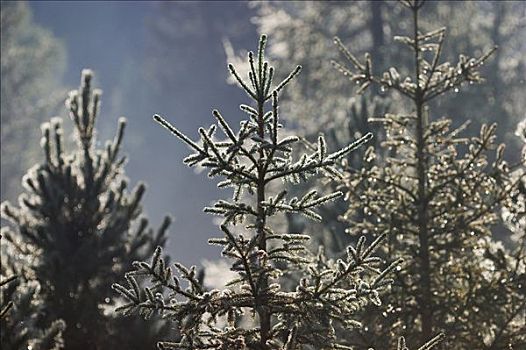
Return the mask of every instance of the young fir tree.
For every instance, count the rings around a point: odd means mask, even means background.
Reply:
[[[140,203],[146,187],[142,183],[129,194],[123,168],[126,158],[119,155],[126,120],[120,119],[117,133],[113,141],[107,143],[104,149],[96,149],[95,124],[99,109],[101,91],[92,89],[92,71],[84,70],[82,76],[80,88],[71,92],[67,101],[67,106],[75,128],[76,148],[68,153],[64,148],[62,122],[57,118],[43,125],[42,147],[44,151],[45,161],[31,169],[22,181],[26,191],[20,195],[18,208],[7,202],[2,204],[2,218],[13,224],[4,230],[7,245],[6,254],[2,254],[2,267],[5,260],[24,258],[24,272],[39,283],[40,291],[35,297],[43,315],[43,321],[49,322],[61,318],[66,324],[64,339],[66,349],[106,349],[124,346],[128,349],[141,349],[155,346],[155,341],[162,333],[157,323],[148,328],[144,323],[116,318],[112,315],[111,283],[137,260],[144,259],[152,254],[156,246],[163,246],[166,240],[165,232],[170,223],[168,217],[155,235],[148,227],[148,221],[142,217]],[[127,335],[131,331],[138,336],[133,340]],[[8,332],[2,336],[8,339],[14,334]]]
[[[315,150],[296,157],[291,147],[300,140],[295,136],[281,137],[278,113],[278,93],[301,71],[299,66],[281,83],[273,85],[274,70],[264,59],[266,36],[261,36],[257,57],[250,51],[248,58],[250,64],[249,83],[242,80],[233,66],[229,65],[230,72],[253,102],[254,106],[240,105],[249,118],[242,121],[238,132],[234,131],[217,109],[212,112],[225,138],[215,137],[216,125],[199,129],[200,141],[196,143],[158,115],[153,118],[188,145],[195,152],[183,161],[190,166],[200,165],[210,169],[209,177],[222,176],[219,187],[234,187],[233,201],[220,200],[204,211],[224,217],[221,226],[223,237],[210,239],[209,243],[223,246],[223,257],[231,259],[231,269],[237,273],[237,278],[226,282],[225,289],[204,290],[197,280],[195,267],[188,268],[177,262],[174,270],[162,259],[160,247],[155,253],[150,263],[139,261],[135,263],[135,270],[126,274],[127,286],[114,283],[114,289],[129,301],[119,309],[126,313],[138,312],[147,317],[157,312],[174,321],[182,336],[179,342],[159,342],[160,349],[256,349],[260,350],[281,349],[349,349],[342,340],[336,337],[334,327],[338,324],[348,329],[356,327],[359,323],[355,316],[356,311],[371,303],[380,304],[379,293],[391,284],[388,276],[400,262],[396,261],[381,269],[382,260],[372,255],[383,239],[383,235],[367,246],[363,237],[355,247],[349,246],[346,257],[335,261],[326,259],[322,250],[316,255],[308,254],[305,244],[309,236],[292,232],[276,232],[270,223],[272,215],[289,212],[303,214],[315,220],[322,220],[315,208],[340,196],[338,192],[320,196],[313,190],[300,197],[288,198],[286,190],[272,197],[267,194],[271,183],[282,181],[297,183],[313,176],[341,177],[334,164],[372,137],[368,134],[332,154],[327,151],[324,137],[320,136]],[[284,275],[293,272],[303,275],[296,285],[289,289],[283,283]],[[151,281],[148,287],[140,288],[137,278],[147,278]],[[439,341],[438,337],[422,347],[426,350]],[[406,349],[405,342],[401,338],[398,349]],[[241,192],[248,193],[248,200],[242,199]],[[286,269],[278,268],[283,262],[287,262]]]
[[[0,314],[0,330],[2,335],[0,342],[2,349],[12,349],[57,350],[63,348],[62,332],[66,329],[63,320],[56,320],[49,324],[43,322],[44,308],[43,300],[40,296],[40,284],[35,280],[28,280],[24,273],[24,266],[28,263],[25,259],[28,255],[12,254],[6,250],[11,246],[1,246],[2,262],[0,269],[2,278],[0,283],[1,291],[0,297],[2,308]]]
[[[337,67],[363,90],[375,84],[386,90],[395,91],[405,98],[409,111],[376,118],[386,128],[386,139],[381,146],[389,151],[389,157],[377,157],[373,149],[369,149],[364,159],[367,166],[361,169],[349,169],[345,182],[348,189],[349,209],[346,215],[351,235],[389,235],[388,243],[383,251],[388,256],[415,257],[397,271],[392,293],[388,298],[388,311],[382,314],[368,313],[370,328],[359,330],[353,337],[361,344],[385,348],[393,334],[407,334],[409,343],[421,341],[439,330],[447,334],[443,349],[503,349],[523,347],[526,341],[525,310],[526,306],[524,253],[511,254],[501,243],[494,240],[491,229],[498,219],[499,208],[519,186],[521,175],[510,179],[507,163],[503,159],[504,146],[495,144],[495,125],[483,125],[478,136],[467,138],[460,135],[465,126],[452,130],[450,118],[432,118],[429,105],[432,101],[450,91],[458,92],[462,87],[482,80],[479,70],[494,50],[475,58],[460,55],[457,63],[440,62],[445,35],[445,27],[424,34],[420,32],[419,15],[423,0],[401,2],[411,14],[413,21],[411,35],[394,38],[411,49],[414,59],[411,69],[391,68],[381,76],[374,75],[372,61],[368,53],[361,62],[336,38],[336,43],[349,61],[351,70],[335,62]]]

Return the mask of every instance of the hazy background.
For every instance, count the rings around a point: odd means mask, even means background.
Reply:
[[[29,3],[35,22],[50,30],[65,45],[67,61],[62,83],[69,88],[77,87],[81,69],[88,67],[96,72],[96,84],[104,91],[100,119],[98,123],[99,139],[105,140],[112,137],[119,116],[127,116],[128,122],[124,151],[130,156],[126,171],[133,185],[139,180],[148,183],[148,190],[144,199],[145,211],[153,223],[158,223],[166,213],[175,216],[168,248],[175,258],[189,264],[198,264],[204,258],[219,258],[218,248],[208,247],[206,239],[218,231],[212,222],[213,217],[202,212],[202,208],[213,200],[224,196],[207,177],[205,173],[197,174],[182,164],[182,158],[188,154],[188,148],[151,120],[152,114],[159,113],[174,123],[183,131],[196,138],[198,127],[213,123],[212,109],[217,108],[232,120],[242,118],[237,105],[246,101],[243,91],[225,83],[227,77],[226,60],[222,40],[227,37],[239,47],[253,47],[258,36],[255,27],[249,22],[252,14],[246,3],[238,1],[162,3],[158,2],[37,1]],[[159,55],[170,55],[170,62],[156,62]],[[168,23],[160,23],[159,15],[162,11]],[[160,82],[159,71],[166,72],[165,80]]]

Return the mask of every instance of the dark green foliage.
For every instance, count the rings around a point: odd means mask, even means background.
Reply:
[[[27,262],[25,259],[28,255],[11,254],[11,245],[1,246],[1,271],[2,281],[0,282],[1,292],[0,296],[2,307],[0,318],[1,342],[2,349],[19,349],[54,350],[63,349],[62,333],[66,327],[62,320],[55,320],[50,323],[44,322],[44,306],[40,293],[40,284],[36,280],[26,279],[31,276],[24,268]],[[17,245],[22,246],[22,242],[16,242]]]
[[[230,72],[253,102],[254,106],[242,105],[241,109],[249,115],[240,124],[239,130],[234,131],[219,111],[212,112],[218,123],[207,129],[199,128],[200,142],[193,141],[157,114],[154,119],[189,146],[195,152],[183,161],[192,167],[198,164],[209,169],[209,177],[222,176],[219,187],[234,187],[233,201],[220,200],[204,211],[224,217],[220,228],[224,236],[208,241],[223,247],[222,255],[231,260],[231,270],[237,273],[237,277],[227,282],[224,290],[204,290],[198,280],[195,267],[187,268],[177,262],[174,269],[161,258],[161,248],[156,251],[150,263],[137,261],[134,270],[126,275],[127,287],[116,283],[113,288],[129,301],[119,309],[127,314],[137,312],[147,317],[158,312],[175,322],[182,335],[180,342],[159,342],[160,349],[290,349],[350,349],[336,335],[334,326],[351,329],[360,325],[354,314],[368,304],[381,305],[379,294],[392,283],[388,277],[401,262],[397,260],[382,269],[383,260],[372,255],[385,237],[379,237],[369,245],[362,236],[355,247],[349,246],[345,257],[336,261],[327,259],[323,251],[313,255],[305,247],[308,235],[275,231],[269,219],[278,213],[299,213],[315,220],[323,219],[314,209],[338,197],[340,192],[319,196],[315,190],[290,198],[285,190],[274,196],[268,196],[269,185],[279,180],[294,184],[312,177],[342,178],[336,166],[337,162],[372,137],[368,134],[335,152],[329,153],[324,136],[320,135],[314,148],[296,158],[293,147],[300,139],[295,136],[281,137],[278,113],[278,96],[282,89],[300,71],[298,67],[276,86],[272,86],[274,70],[264,59],[266,37],[262,36],[256,58],[249,52],[249,82],[242,80],[233,66],[229,65]],[[293,272],[300,276],[299,282],[289,288],[284,275]],[[149,287],[141,288],[138,281],[144,278],[151,280]],[[421,349],[428,349],[439,341],[437,337]],[[223,137],[214,136],[217,125],[222,131]],[[401,339],[398,349],[405,349],[405,342]]]
[[[110,282],[118,278],[133,262],[150,256],[156,246],[163,246],[166,240],[165,233],[170,220],[166,219],[156,234],[148,226],[148,222],[141,214],[141,200],[146,187],[141,183],[129,194],[123,168],[126,159],[119,155],[126,120],[120,119],[117,133],[113,141],[107,142],[104,149],[96,149],[95,144],[95,122],[99,109],[101,91],[91,88],[92,72],[86,69],[82,75],[80,88],[70,93],[67,105],[74,127],[77,147],[68,153],[64,148],[63,131],[60,119],[56,118],[42,126],[43,137],[41,144],[44,151],[45,161],[31,169],[22,181],[26,191],[19,196],[19,205],[15,206],[7,202],[2,204],[2,218],[13,224],[3,230],[7,240],[6,259],[23,259],[24,276],[29,276],[38,283],[40,290],[34,297],[42,311],[43,322],[51,322],[56,319],[62,319],[65,323],[64,341],[67,349],[106,349],[124,345],[127,349],[140,349],[154,346],[151,336],[158,337],[162,333],[157,324],[150,327],[132,320],[115,319],[112,310],[115,304],[110,299],[111,293]],[[135,339],[130,339],[129,332],[134,332]]]
[[[3,301],[0,305],[0,320],[1,320],[8,315],[9,310],[13,307],[13,302],[11,297],[4,297],[2,293],[2,301]],[[11,282],[15,281],[18,277],[16,274],[12,273],[11,274],[5,273],[2,269],[2,275],[3,279],[0,282],[0,287],[6,288]],[[1,235],[0,238],[1,240]]]
[[[364,157],[365,167],[348,169],[346,180],[349,209],[346,216],[351,234],[357,236],[367,233],[375,236],[388,235],[388,243],[382,253],[389,258],[402,257],[408,262],[396,274],[393,293],[388,296],[388,310],[382,316],[371,311],[366,314],[370,328],[359,330],[352,338],[358,339],[361,346],[387,347],[395,335],[411,331],[406,337],[410,343],[421,342],[437,332],[446,332],[443,349],[497,349],[520,348],[526,344],[525,308],[526,304],[525,286],[524,234],[514,242],[518,245],[508,249],[492,236],[492,226],[498,222],[500,208],[514,196],[517,200],[525,176],[523,170],[510,177],[509,166],[503,159],[504,145],[496,145],[496,125],[483,125],[478,136],[462,137],[466,124],[454,130],[451,119],[433,117],[429,105],[431,101],[451,91],[458,92],[463,86],[483,81],[478,70],[495,50],[491,49],[477,57],[459,56],[457,63],[441,62],[446,30],[442,28],[426,33],[420,31],[419,16],[423,1],[401,1],[414,20],[410,35],[394,38],[409,49],[415,59],[410,67],[393,67],[380,76],[376,76],[370,54],[360,61],[336,38],[336,43],[348,61],[349,67],[334,63],[362,91],[374,84],[387,91],[395,91],[406,100],[405,112],[370,119],[382,124],[386,131],[386,140],[382,143],[383,157],[370,148]]]

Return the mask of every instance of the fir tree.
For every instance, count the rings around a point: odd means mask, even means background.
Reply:
[[[349,329],[360,324],[353,314],[369,303],[380,304],[379,294],[391,284],[388,276],[399,264],[398,259],[382,269],[383,261],[373,255],[383,239],[383,235],[368,245],[362,237],[355,247],[349,245],[347,257],[334,261],[326,258],[322,248],[318,254],[309,254],[305,244],[310,236],[291,232],[276,232],[272,226],[271,216],[286,212],[299,213],[315,220],[323,220],[314,209],[340,196],[338,192],[320,196],[313,190],[299,197],[289,198],[285,190],[274,196],[269,196],[268,189],[271,183],[281,181],[296,183],[314,176],[336,178],[342,177],[335,165],[341,159],[371,138],[370,133],[334,153],[328,152],[324,137],[320,135],[315,149],[296,157],[291,147],[300,140],[295,136],[281,137],[278,104],[278,94],[301,71],[299,66],[280,83],[273,86],[274,69],[264,58],[266,37],[262,35],[256,58],[251,51],[248,56],[250,67],[249,82],[242,80],[233,66],[229,65],[230,72],[253,102],[253,106],[241,105],[241,110],[248,114],[248,118],[240,123],[240,129],[236,132],[216,109],[212,112],[218,123],[207,129],[199,128],[200,141],[196,143],[157,114],[154,119],[189,146],[195,152],[183,160],[189,166],[200,165],[209,169],[209,177],[223,177],[219,187],[234,187],[233,201],[220,200],[204,211],[224,217],[221,225],[222,237],[210,239],[209,243],[223,246],[222,255],[232,261],[231,268],[238,276],[226,283],[225,289],[205,291],[197,279],[195,267],[188,268],[177,262],[172,269],[161,257],[161,248],[157,249],[150,263],[141,261],[134,263],[136,269],[126,274],[127,286],[115,283],[113,288],[129,301],[119,309],[127,314],[137,312],[147,317],[157,312],[174,321],[183,336],[179,342],[159,342],[160,349],[349,349],[336,336],[333,327],[337,324]],[[283,282],[285,275],[293,272],[303,275],[298,283],[288,290]],[[150,286],[143,288],[139,287],[138,278],[150,279]],[[429,349],[440,340],[440,335],[421,348]],[[214,136],[218,125],[224,137]],[[406,349],[404,340],[400,339],[398,349]],[[242,199],[241,192],[248,193],[248,200]],[[285,261],[286,269],[278,268]]]
[[[526,233],[526,152],[526,119],[519,123],[515,133],[523,143],[519,160],[517,164],[511,167],[512,169],[511,175],[513,178],[520,179],[519,185],[515,188],[513,193],[509,197],[507,202],[503,209],[503,219],[510,231],[517,235],[515,239],[517,246],[522,249],[525,249],[520,243]],[[523,240],[522,245],[525,245]]]
[[[511,179],[518,181],[518,186],[515,187],[505,203],[502,212],[503,221],[511,232],[509,245],[511,248],[508,256],[502,256],[502,254],[494,254],[490,256],[495,262],[499,262],[505,265],[510,271],[519,293],[526,294],[526,118],[518,126],[516,130],[516,134],[520,139],[522,143],[522,149],[520,155],[519,162],[511,167]],[[512,315],[517,312],[517,317],[522,317],[523,324],[522,331],[526,331],[526,302],[523,297],[522,302],[522,308],[516,308],[514,304],[505,305],[508,310],[507,314]],[[526,344],[526,340],[521,337],[522,345]],[[504,329],[499,331],[502,332],[507,331]]]
[[[3,301],[0,305],[0,320],[2,320],[8,313],[11,308],[12,308],[13,304],[12,298],[5,298],[2,293],[2,301]],[[0,282],[0,287],[3,287],[8,285],[12,282],[17,279],[18,276],[15,274],[10,274],[4,273],[3,269],[2,271],[2,276],[4,277]],[[2,237],[0,235],[0,241]]]
[[[1,246],[2,259],[1,270],[2,281],[0,283],[1,289],[2,310],[0,316],[0,328],[2,336],[0,342],[3,349],[12,349],[57,350],[63,348],[62,332],[66,329],[63,320],[56,320],[47,325],[43,322],[44,308],[43,302],[40,296],[40,284],[35,280],[28,280],[23,270],[27,262],[25,259],[28,255],[13,254],[5,250],[11,246]]]
[[[42,126],[43,137],[41,143],[46,160],[31,169],[24,178],[25,193],[20,195],[17,208],[8,202],[2,204],[2,218],[12,223],[3,231],[7,239],[6,259],[24,258],[25,275],[31,275],[40,287],[39,293],[31,292],[42,309],[43,321],[48,322],[61,318],[66,324],[64,342],[67,349],[104,349],[124,346],[128,349],[140,349],[155,344],[150,336],[157,338],[162,334],[157,325],[147,327],[132,320],[116,319],[112,313],[111,282],[131,266],[132,261],[143,259],[152,254],[156,246],[163,246],[166,240],[165,232],[169,224],[168,217],[155,235],[149,227],[147,219],[141,216],[141,200],[146,187],[141,183],[129,194],[123,168],[126,158],[119,155],[126,121],[121,117],[115,138],[102,149],[96,149],[95,123],[99,110],[101,91],[92,89],[92,71],[83,70],[80,88],[71,92],[67,101],[70,116],[74,123],[76,148],[68,153],[64,148],[62,122],[58,117]],[[128,335],[131,331],[138,336],[132,341]],[[14,334],[5,333],[6,341]]]
[[[442,331],[448,335],[443,347],[449,349],[496,349],[521,348],[526,342],[523,241],[517,254],[513,254],[492,236],[491,228],[498,220],[498,209],[518,190],[523,174],[510,178],[508,165],[503,159],[504,146],[495,144],[496,125],[482,125],[479,136],[461,137],[465,124],[453,130],[451,119],[432,117],[430,103],[450,91],[458,92],[464,86],[482,81],[479,70],[495,49],[490,50],[478,57],[459,56],[457,64],[441,61],[446,28],[422,33],[419,22],[423,1],[401,1],[413,16],[411,35],[394,37],[410,49],[414,60],[411,68],[393,67],[379,77],[375,73],[370,55],[359,61],[337,38],[336,43],[349,62],[350,68],[334,63],[362,92],[371,85],[378,85],[382,90],[398,92],[406,101],[409,111],[371,119],[385,126],[386,138],[381,147],[389,151],[388,157],[378,157],[373,148],[367,151],[364,160],[367,167],[350,169],[346,175],[349,231],[352,235],[389,235],[388,243],[383,251],[387,257],[415,258],[397,271],[393,291],[388,298],[388,310],[382,315],[367,313],[371,328],[359,330],[354,337],[360,344],[385,348],[394,334],[407,334],[408,342],[414,343],[427,339],[435,332]]]

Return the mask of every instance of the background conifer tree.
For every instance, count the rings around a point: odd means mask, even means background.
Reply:
[[[526,119],[518,124],[515,135],[518,136],[522,143],[522,147],[519,160],[517,164],[511,166],[511,176],[514,178],[519,179],[519,184],[509,198],[503,209],[503,219],[510,231],[519,235],[520,236],[526,234],[526,176],[525,178],[526,170]]]
[[[24,258],[29,256],[14,254],[6,251],[10,246],[2,245],[1,250],[2,257],[1,272],[2,279],[0,283],[1,291],[0,297],[2,308],[0,315],[0,330],[2,335],[0,341],[2,349],[25,350],[29,348],[37,350],[55,350],[62,349],[64,344],[61,336],[66,324],[61,320],[56,320],[48,325],[43,321],[44,309],[43,301],[40,295],[40,284],[35,280],[27,280],[23,270],[27,262]]]
[[[112,313],[111,282],[131,266],[131,262],[150,256],[156,246],[163,246],[166,240],[165,233],[170,220],[166,219],[156,234],[148,228],[148,220],[141,216],[141,200],[146,187],[141,183],[129,194],[123,168],[126,158],[119,155],[126,121],[121,117],[115,138],[102,149],[96,148],[95,123],[99,108],[101,91],[91,89],[92,71],[83,70],[80,88],[71,92],[67,101],[67,106],[74,124],[76,148],[69,153],[64,149],[63,132],[60,118],[56,118],[42,126],[43,137],[41,143],[46,160],[31,169],[23,179],[25,191],[19,198],[19,205],[15,206],[7,202],[2,204],[2,218],[12,223],[2,231],[6,239],[6,249],[2,251],[2,267],[9,266],[12,259],[24,259],[22,275],[31,280],[27,286],[20,286],[27,289],[27,298],[33,298],[41,311],[43,322],[50,322],[61,318],[66,324],[64,335],[65,348],[86,350],[125,347],[129,349],[142,349],[155,346],[152,336],[156,339],[164,333],[158,324],[147,325],[134,320],[116,319]],[[14,334],[7,332],[1,336],[8,341]],[[129,337],[130,331],[136,336],[133,340]]]
[[[346,175],[347,195],[350,207],[346,215],[350,233],[356,236],[367,234],[389,236],[384,252],[387,257],[400,256],[406,259],[413,257],[396,275],[393,293],[388,296],[388,310],[382,315],[368,312],[370,329],[360,329],[354,337],[361,346],[387,347],[393,334],[407,334],[408,343],[416,343],[441,330],[447,334],[443,349],[503,349],[523,347],[526,340],[524,278],[524,242],[519,243],[518,253],[513,253],[493,238],[491,228],[498,220],[499,208],[509,200],[511,194],[518,192],[520,182],[525,180],[523,172],[510,179],[507,163],[503,159],[504,146],[495,144],[496,125],[482,125],[479,136],[461,137],[465,125],[453,129],[451,119],[433,117],[429,104],[449,91],[459,92],[464,86],[482,81],[479,70],[494,50],[490,50],[478,57],[460,56],[456,64],[441,61],[446,29],[441,28],[428,32],[421,32],[419,13],[424,1],[402,1],[413,21],[410,36],[397,36],[396,40],[410,48],[414,63],[409,67],[393,67],[380,76],[376,76],[370,55],[361,60],[349,52],[338,38],[336,43],[348,61],[350,68],[334,63],[362,92],[372,84],[388,91],[395,91],[405,99],[407,106],[402,112],[372,119],[385,127],[386,139],[381,146],[389,152],[388,157],[379,157],[371,147],[363,158],[367,167],[350,169]]]
[[[269,57],[271,61],[278,62],[286,69],[292,66],[292,62],[303,62],[302,78],[291,85],[281,100],[284,117],[296,127],[301,135],[315,135],[332,127],[341,128],[346,122],[351,96],[356,87],[342,82],[332,68],[330,62],[338,54],[332,48],[332,40],[335,35],[358,56],[369,51],[375,58],[375,70],[383,71],[389,68],[391,62],[410,64],[413,58],[411,54],[398,49],[391,41],[392,34],[404,32],[411,27],[411,19],[404,15],[402,6],[396,1],[379,1],[335,2],[316,1],[303,3],[282,1],[254,2],[258,15],[253,19],[259,31],[269,35]],[[483,123],[500,122],[499,135],[512,136],[515,125],[525,109],[523,96],[526,88],[523,79],[526,66],[526,59],[521,44],[526,33],[523,19],[526,13],[526,4],[518,1],[428,1],[420,16],[420,27],[423,32],[429,32],[447,23],[451,29],[442,51],[445,59],[455,61],[458,52],[473,52],[478,54],[488,47],[497,45],[501,47],[487,63],[487,78],[493,83],[482,86],[463,85],[463,94],[453,95],[446,99],[435,100],[445,115],[455,115],[459,126],[466,120]],[[400,108],[397,102],[405,103],[395,94],[388,95],[392,108]],[[236,59],[233,50],[228,49],[227,55],[230,60]],[[305,116],[311,115],[313,110],[318,114],[315,120]],[[510,140],[509,147],[515,149],[518,143]],[[384,95],[379,86],[373,95]]]
[[[522,295],[526,294],[526,118],[518,124],[516,131],[516,135],[520,138],[522,145],[519,162],[511,166],[511,179],[518,181],[518,184],[506,201],[502,213],[502,217],[505,224],[511,233],[508,244],[510,248],[508,256],[499,255],[498,257],[492,256],[493,260],[498,261],[506,265],[509,270],[513,272],[513,277],[516,282],[516,287]],[[526,302],[523,298],[522,308],[508,310],[508,314],[513,315],[513,311],[517,311],[518,317],[522,317],[523,323],[522,331],[526,330],[526,308],[525,306]],[[522,345],[526,342],[523,336]],[[508,309],[514,305],[507,305]]]
[[[334,153],[328,153],[324,137],[320,136],[314,150],[296,156],[291,147],[300,140],[295,136],[281,137],[277,94],[299,73],[299,66],[282,82],[273,86],[274,69],[264,58],[266,36],[261,36],[257,57],[251,52],[247,55],[250,66],[249,83],[242,80],[233,66],[229,65],[230,72],[253,102],[253,106],[241,105],[241,109],[248,114],[248,119],[241,121],[239,131],[234,131],[226,120],[216,109],[212,112],[218,123],[207,129],[199,128],[200,141],[196,143],[158,115],[153,118],[188,145],[195,152],[183,161],[190,166],[200,165],[209,169],[209,177],[222,176],[219,187],[234,187],[233,201],[220,200],[204,211],[224,217],[221,226],[223,237],[210,239],[210,243],[222,246],[224,257],[232,260],[231,268],[238,276],[226,283],[225,289],[204,290],[197,279],[195,267],[188,268],[178,263],[172,268],[161,257],[161,248],[156,251],[150,263],[139,261],[135,263],[135,270],[126,275],[127,285],[115,284],[114,289],[129,301],[119,309],[127,313],[138,312],[148,318],[157,311],[174,321],[183,336],[179,342],[159,342],[161,349],[348,349],[335,334],[334,328],[337,323],[346,328],[356,327],[359,323],[354,316],[355,311],[370,303],[380,304],[379,294],[391,283],[387,277],[400,262],[396,260],[382,270],[383,261],[372,255],[384,238],[379,238],[369,245],[361,238],[355,248],[349,245],[346,257],[335,261],[327,259],[322,250],[316,255],[309,254],[305,244],[309,235],[275,231],[270,220],[273,215],[288,212],[303,214],[315,220],[322,220],[315,208],[338,197],[338,192],[320,196],[313,190],[299,197],[288,198],[286,190],[270,197],[268,191],[270,183],[281,181],[296,183],[314,176],[341,177],[335,163],[369,139],[370,133]],[[303,276],[290,290],[283,283],[283,276],[294,271]],[[140,289],[138,279],[150,278],[150,285]],[[440,340],[438,336],[421,348],[428,349]],[[216,125],[221,129],[224,137],[215,136]],[[247,192],[250,201],[242,199],[241,192]],[[407,349],[402,338],[397,348]],[[278,268],[285,261],[286,269]]]
[[[11,297],[5,297],[2,293],[2,303],[0,303],[0,319],[4,320],[2,319],[7,315],[9,311],[13,306],[13,302]],[[18,276],[14,273],[9,271],[8,273],[7,268],[5,272],[2,268],[2,279],[0,282],[0,287],[3,287],[8,285],[12,282],[17,279]],[[0,241],[1,239],[1,234],[0,236]]]
[[[348,110],[345,121],[338,128],[332,123],[323,134],[326,138],[327,148],[338,149],[343,147],[352,140],[361,137],[369,132],[374,133],[375,137],[369,141],[368,145],[375,146],[382,137],[383,129],[371,125],[368,121],[369,115],[382,115],[387,111],[388,105],[385,99],[368,99],[363,96],[350,100]],[[319,212],[324,219],[323,222],[313,222],[306,217],[288,214],[285,217],[285,224],[290,232],[302,233],[308,227],[309,231],[316,232],[313,236],[313,245],[323,245],[330,254],[341,251],[351,243],[356,243],[354,239],[347,235],[342,235],[347,225],[338,218],[347,210],[347,204],[339,199],[320,207]],[[323,192],[334,191],[338,190],[339,182],[329,181],[308,181],[286,187],[288,192],[292,197],[313,189]],[[359,167],[363,165],[363,157],[366,147],[362,147],[342,158],[342,164]],[[301,146],[316,150],[316,140],[320,132],[314,134],[303,134]],[[294,128],[284,131],[293,134]],[[282,190],[278,185],[274,192]]]

